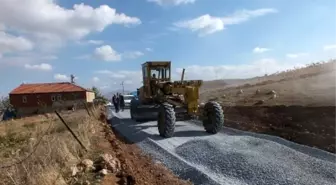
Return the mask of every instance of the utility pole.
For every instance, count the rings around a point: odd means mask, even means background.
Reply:
[[[121,81],[123,82],[119,85],[122,85],[122,91],[124,95],[124,81]]]
[[[70,76],[71,80],[71,83],[75,84],[73,83],[75,83],[74,78],[75,80],[75,77],[72,73]]]

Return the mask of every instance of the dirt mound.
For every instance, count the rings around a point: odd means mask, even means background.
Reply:
[[[324,107],[315,107],[293,106],[265,106],[261,107],[253,106],[244,106],[228,107],[222,106],[225,113],[225,125],[229,127],[247,131],[261,133],[278,136],[297,143],[319,148],[323,150],[335,153],[335,110],[336,106]]]
[[[128,142],[121,136],[116,132],[112,131],[110,125],[109,127],[106,122],[104,130],[105,137],[110,143],[101,143],[99,148],[104,148],[104,150],[108,151],[117,157],[121,163],[122,173],[120,173],[115,176],[106,176],[101,184],[105,185],[126,184],[136,184],[143,185],[141,184],[155,185],[159,184],[166,185],[186,185],[191,183],[179,179],[179,178],[172,174],[173,173],[159,163],[155,163],[150,157],[142,153],[138,147],[134,144]]]

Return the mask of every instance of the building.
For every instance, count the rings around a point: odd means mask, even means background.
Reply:
[[[41,113],[50,112],[54,110],[59,109],[71,108],[78,105],[84,105],[84,103],[92,103],[95,98],[94,92],[77,85],[73,83],[67,82],[63,82],[59,83],[46,83],[26,84],[22,84],[13,90],[9,94],[10,102],[17,111],[17,116],[23,116],[32,114],[37,113]]]

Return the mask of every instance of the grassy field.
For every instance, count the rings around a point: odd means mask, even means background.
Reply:
[[[150,158],[142,154],[136,146],[128,143],[117,137],[107,124],[104,115],[105,111],[103,107],[94,111],[96,116],[89,117],[85,110],[79,110],[75,112],[63,112],[59,113],[78,137],[87,150],[86,152],[70,133],[60,120],[55,114],[51,114],[39,115],[0,123],[0,184],[7,185],[37,185],[96,184],[112,185],[119,184],[189,184],[180,180],[164,167],[153,163]],[[145,172],[137,170],[142,168]]]
[[[1,142],[0,149],[0,162],[2,167],[0,175],[3,184],[51,184],[55,182],[57,184],[66,184],[69,173],[67,171],[70,167],[79,163],[81,158],[88,157],[92,153],[86,153],[67,130],[56,115],[50,114],[48,115],[42,115],[4,122],[0,124],[0,138]],[[68,121],[71,128],[74,129],[78,137],[87,148],[91,146],[96,124],[99,124],[93,119],[85,116],[85,112],[77,112],[70,116],[69,112],[62,116]]]

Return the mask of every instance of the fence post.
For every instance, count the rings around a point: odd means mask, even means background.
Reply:
[[[85,151],[88,151],[86,148],[75,134],[72,130],[67,124],[64,120],[55,109],[55,112],[56,114],[66,127],[73,136]]]
[[[88,109],[87,105],[83,100],[82,102],[89,116],[91,117],[91,113],[90,112]]]

